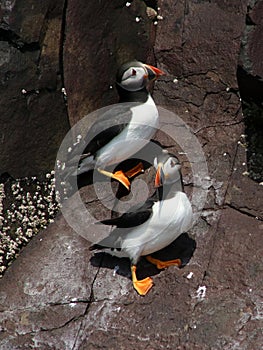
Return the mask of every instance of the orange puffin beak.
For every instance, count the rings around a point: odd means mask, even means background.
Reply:
[[[144,65],[147,70],[148,74],[148,79],[151,80],[158,79],[159,76],[164,75],[165,75],[165,72],[164,72],[160,69],[151,65],[146,64]]]
[[[157,169],[155,179],[155,187],[157,187],[157,188],[162,186],[164,181],[164,175],[162,167],[163,167],[163,163],[159,163]]]

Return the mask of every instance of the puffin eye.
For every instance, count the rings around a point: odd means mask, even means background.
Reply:
[[[132,69],[132,76],[135,76],[137,73],[135,69]]]
[[[173,168],[176,164],[176,162],[175,161],[171,159],[170,162],[170,166]]]

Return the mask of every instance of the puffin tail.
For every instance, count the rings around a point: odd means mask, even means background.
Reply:
[[[94,156],[88,156],[84,158],[83,158],[80,162],[78,167],[72,175],[76,175],[74,176],[80,175],[94,169],[96,163],[94,159]]]
[[[89,249],[90,251],[97,250],[101,250],[107,248],[99,244],[94,244],[90,246]]]
[[[78,164],[77,163],[74,159],[65,164],[67,165],[66,166],[64,170],[64,179],[69,179],[69,178],[78,176],[82,174],[90,171],[94,169],[95,165],[94,157],[92,156],[86,156],[80,160]]]

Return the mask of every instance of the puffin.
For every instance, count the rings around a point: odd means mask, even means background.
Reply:
[[[126,172],[119,170],[115,172],[110,171],[106,168],[112,167],[131,157],[144,147],[154,135],[159,125],[159,117],[157,108],[148,89],[149,82],[156,80],[165,73],[161,69],[138,61],[131,61],[123,64],[118,70],[116,77],[116,86],[119,96],[119,103],[112,106],[98,118],[88,131],[84,139],[86,146],[79,160],[77,171],[71,174],[78,176],[87,172],[95,169],[102,174],[118,181],[129,190],[130,188],[130,178],[143,171],[142,163],[131,169]]]
[[[145,256],[148,261],[155,265],[158,269],[162,269],[172,265],[180,266],[182,262],[178,259],[163,261],[153,258],[151,254],[164,248],[170,244],[181,234],[188,231],[191,227],[193,222],[193,214],[191,204],[187,196],[183,190],[182,179],[180,170],[181,166],[177,157],[164,150],[161,154],[154,159],[154,165],[156,169],[155,182],[157,189],[161,187],[162,191],[156,190],[154,194],[149,198],[142,205],[138,204],[119,217],[100,221],[97,223],[115,226],[109,235],[97,243],[90,246],[89,250],[101,250],[114,256],[120,257],[128,257],[131,262],[131,276],[134,289],[142,296],[146,295],[151,288],[153,284],[152,278],[148,277],[138,281],[136,274],[136,266],[141,256]]]

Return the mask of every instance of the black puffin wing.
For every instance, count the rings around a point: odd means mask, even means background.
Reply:
[[[84,139],[86,146],[83,152],[84,155],[88,155],[96,153],[97,151],[108,143],[122,131],[123,131],[130,121],[132,116],[131,106],[126,104],[119,104],[115,105],[101,115],[91,127],[88,131]]]
[[[110,106],[105,112],[105,107],[103,113],[98,110],[98,116],[94,113],[93,118],[96,118],[94,123],[89,127],[85,126],[86,121],[85,119],[82,127],[81,125],[82,130],[87,130],[85,135],[85,131],[82,131],[82,138],[80,142],[76,147],[75,145],[69,154],[68,153],[67,165],[70,166],[75,164],[92,155],[95,155],[97,151],[108,143],[122,131],[126,128],[132,117],[132,113],[131,108],[136,106],[140,103],[132,103],[121,103]]]
[[[102,223],[108,225],[112,225],[117,226],[109,235],[97,243],[94,244],[88,249],[93,250],[111,248],[121,249],[122,243],[127,235],[137,226],[143,223],[149,219],[152,213],[151,209],[154,203],[153,199],[149,199],[135,211],[128,212],[117,218],[106,220],[101,221],[97,223]],[[133,207],[136,208],[137,206]]]
[[[140,204],[135,206],[131,208],[129,212],[125,213],[119,217],[100,221],[98,222],[107,225],[117,226],[119,228],[129,228],[137,226],[142,224],[148,220],[152,214],[152,207],[155,202],[154,198],[149,198],[144,204]]]
[[[121,251],[122,243],[132,229],[133,228],[123,229],[119,228],[115,228],[109,235],[97,243],[94,244],[90,246],[89,250],[97,250],[110,248],[114,248]]]

